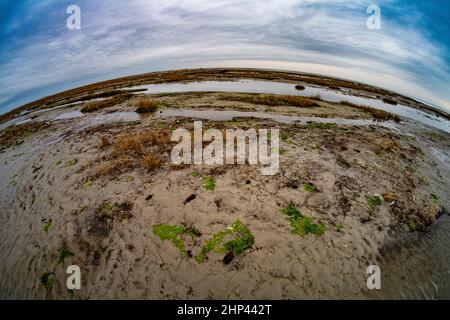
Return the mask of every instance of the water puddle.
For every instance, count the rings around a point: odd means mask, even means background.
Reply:
[[[93,117],[87,118],[82,124],[80,130],[92,127],[103,124],[110,124],[118,122],[129,122],[140,121],[141,118],[139,114],[135,112],[112,112],[114,113],[101,114]]]
[[[146,93],[152,94],[190,92],[231,92],[279,94],[301,96],[307,97],[319,95],[324,101],[335,102],[348,101],[355,104],[364,105],[379,109],[404,117],[409,118],[422,123],[450,133],[450,121],[437,116],[433,114],[422,111],[403,105],[391,105],[386,103],[379,99],[357,96],[348,91],[340,90],[333,90],[320,87],[305,86],[305,89],[300,91],[296,89],[294,84],[268,81],[249,80],[246,79],[237,81],[207,81],[183,83],[156,84],[137,86],[130,89],[147,89]]]
[[[183,109],[166,108],[159,111],[155,116],[159,118],[165,118],[178,117],[200,119],[215,121],[231,121],[236,118],[252,118],[272,120],[284,124],[306,124],[310,122],[325,123],[331,123],[341,125],[358,126],[381,125],[393,129],[398,129],[395,123],[391,122],[379,122],[368,119],[356,119],[334,118],[310,117],[287,116],[285,115],[274,114],[263,112],[251,112],[227,110],[228,111],[218,110],[205,110]]]

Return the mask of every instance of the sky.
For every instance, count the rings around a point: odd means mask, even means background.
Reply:
[[[398,92],[421,100],[450,112],[450,1],[428,0],[381,0],[377,1],[353,0],[125,0],[88,0],[0,0],[0,114],[26,103],[60,91],[111,78],[160,70],[205,67],[251,67],[309,72],[362,82]],[[69,5],[79,5],[81,12],[81,30],[68,30],[66,22],[70,15],[66,11]],[[381,29],[369,30],[366,24],[368,17],[367,8],[375,3],[381,10]]]

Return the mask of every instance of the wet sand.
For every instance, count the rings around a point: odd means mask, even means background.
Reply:
[[[29,122],[22,124],[24,130],[7,139],[0,138],[1,183],[0,297],[8,299],[118,299],[209,299],[398,298],[450,298],[448,278],[450,254],[446,240],[449,234],[448,213],[450,134],[403,117],[400,123],[375,121],[369,112],[334,102],[319,101],[317,107],[305,108],[284,105],[272,106],[232,100],[243,93],[165,93],[149,95],[140,92],[125,102],[91,113],[79,112],[86,102],[26,115]],[[147,147],[161,155],[163,161],[160,167],[150,171],[138,165],[104,175],[95,175],[98,166],[112,158],[119,136],[152,130],[164,133],[179,127],[191,128],[195,119],[202,118],[205,128],[279,128],[282,135],[279,174],[273,177],[261,176],[259,166],[242,165],[230,166],[173,166],[168,159],[172,145]],[[202,234],[194,241],[186,241],[194,257],[206,241],[239,218],[254,235],[255,244],[227,264],[223,264],[223,255],[211,252],[203,263],[181,255],[170,241],[163,241],[152,232],[152,227],[161,224],[193,226]],[[281,212],[292,201],[303,214],[326,226],[324,235],[307,234],[303,236],[292,234],[290,223]],[[382,272],[382,291],[370,292],[366,286],[366,268],[372,264],[380,265]],[[72,264],[81,266],[82,289],[70,293],[66,288],[66,267]],[[155,114],[139,115],[134,113],[138,100],[146,95],[161,107]],[[121,209],[117,217],[105,220],[98,214],[107,203]],[[373,207],[368,204],[367,196],[389,194],[381,204]],[[42,283],[42,275],[52,272],[53,286],[46,291]],[[204,189],[204,179],[207,175],[217,182],[214,190]],[[59,263],[61,248],[74,253]],[[99,148],[101,137],[107,137],[111,145]],[[305,190],[307,182],[317,187],[316,193]]]

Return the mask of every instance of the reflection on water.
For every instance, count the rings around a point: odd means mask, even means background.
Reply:
[[[418,121],[422,123],[450,133],[450,122],[433,114],[425,112],[403,105],[392,105],[385,103],[379,99],[356,96],[348,91],[341,90],[341,91],[332,90],[319,87],[305,86],[305,89],[300,91],[295,89],[295,85],[293,84],[269,81],[249,80],[241,80],[237,81],[207,81],[184,83],[175,83],[144,85],[131,88],[134,89],[147,89],[146,93],[154,94],[163,93],[190,92],[232,92],[280,94],[302,96],[306,97],[319,95],[323,100],[333,102],[347,101],[361,105],[365,105]]]

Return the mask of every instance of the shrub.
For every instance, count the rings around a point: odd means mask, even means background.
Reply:
[[[157,108],[157,104],[152,101],[148,99],[141,99],[138,103],[136,111],[138,113],[152,113],[156,111],[158,107]]]

